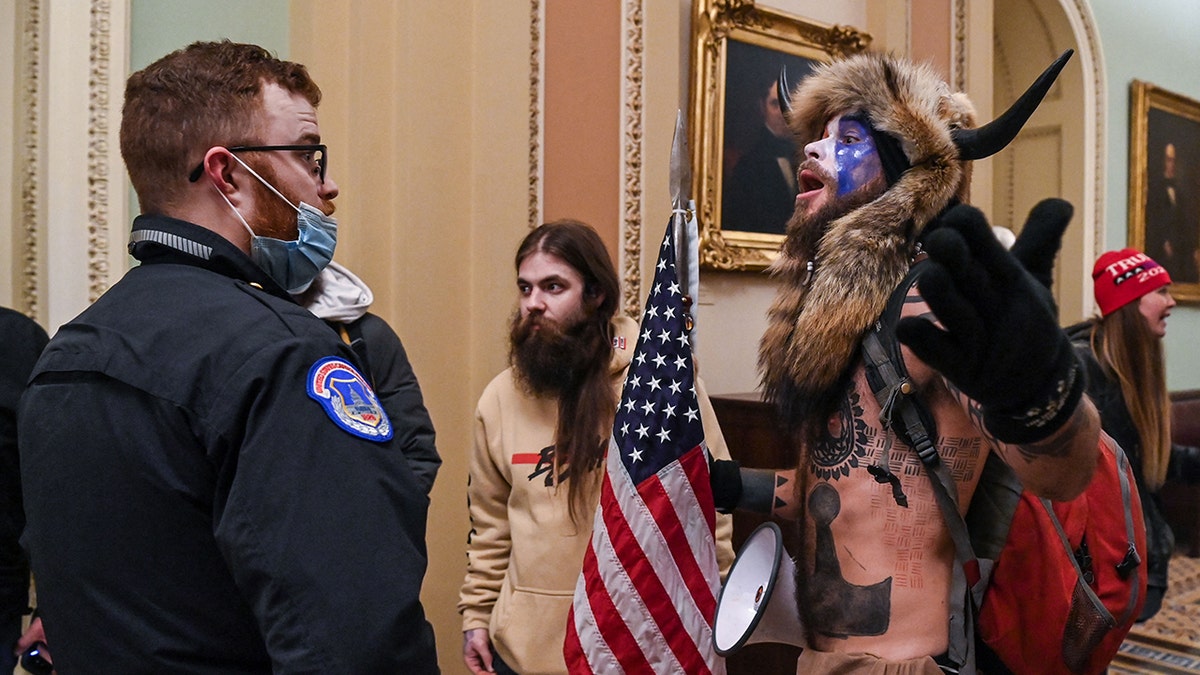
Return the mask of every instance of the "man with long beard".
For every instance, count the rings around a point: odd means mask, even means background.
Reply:
[[[893,401],[876,399],[859,346],[915,260],[928,256],[925,271],[907,297],[896,331],[913,391],[928,412],[933,440],[961,512],[969,506],[988,454],[998,452],[1032,493],[1052,499],[1071,499],[1086,487],[1096,463],[1099,428],[1096,410],[1082,394],[1084,377],[1043,287],[996,241],[980,211],[966,205],[971,161],[996,152],[1013,138],[1066,61],[1061,58],[1014,108],[1017,112],[976,130],[969,101],[951,91],[929,68],[873,53],[821,66],[790,95],[789,124],[805,157],[798,171],[799,193],[775,274],[782,283],[760,346],[759,363],[766,397],[776,404],[799,449],[797,470],[777,472],[770,480],[744,480],[747,494],[774,489],[775,513],[800,520],[801,549],[797,562],[797,597],[807,635],[797,672],[974,673],[973,653],[953,608],[963,601],[954,544],[923,462],[889,422]],[[1071,216],[1068,204],[1054,199],[1034,208],[1029,225],[1059,227]]]
[[[588,224],[562,219],[533,229],[521,242],[515,260],[519,301],[510,329],[510,367],[493,379],[480,397],[475,416],[475,441],[469,464],[468,499],[471,529],[468,535],[468,568],[457,609],[463,616],[463,659],[472,673],[496,672],[529,675],[566,672],[563,651],[568,614],[589,540],[617,403],[637,340],[637,322],[616,314],[621,294],[616,271],[600,237]],[[729,453],[700,380],[695,383],[708,447],[715,457],[727,459]],[[731,517],[723,514],[717,521],[718,562],[723,573],[733,561]]]

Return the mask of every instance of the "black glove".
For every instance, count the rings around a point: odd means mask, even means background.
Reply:
[[[1026,444],[1043,440],[1059,429],[1072,416],[1084,390],[1084,377],[1073,348],[1058,323],[1045,289],[996,239],[979,209],[961,204],[947,211],[923,244],[931,262],[918,281],[919,290],[945,330],[923,317],[906,317],[898,323],[896,331],[899,340],[982,407],[985,427],[997,438],[1005,443]],[[1060,200],[1047,200],[1034,209],[1026,226],[1041,227],[1071,218],[1071,207]]]
[[[738,461],[713,459],[710,454],[709,459],[710,480],[716,509],[719,513],[728,514],[738,509],[766,515],[771,513],[774,500],[775,478],[775,471],[767,469],[742,468]]]
[[[1059,199],[1046,199],[1034,207],[1021,233],[1016,239],[1010,251],[1031,275],[1047,289],[1052,287],[1054,263],[1061,246],[1063,235],[1072,215],[1073,207],[1066,201]]]
[[[726,514],[732,513],[741,500],[743,488],[740,472],[740,463],[733,460],[723,460],[713,459],[710,454],[709,472],[715,507],[718,512]]]

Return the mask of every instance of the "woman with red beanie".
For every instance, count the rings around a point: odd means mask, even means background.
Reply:
[[[1093,268],[1094,293],[1101,315],[1067,329],[1087,368],[1089,394],[1101,414],[1103,429],[1121,445],[1131,462],[1142,503],[1147,536],[1148,593],[1140,621],[1148,619],[1159,610],[1167,587],[1168,562],[1174,549],[1174,536],[1162,513],[1159,490],[1169,477],[1193,482],[1200,481],[1200,449],[1171,444],[1170,405],[1166,384],[1164,356],[1161,340],[1165,335],[1167,318],[1176,303],[1168,291],[1172,280],[1166,269],[1140,251],[1128,248],[1102,254]]]

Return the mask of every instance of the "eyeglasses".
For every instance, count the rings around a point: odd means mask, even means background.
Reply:
[[[226,148],[230,153],[247,152],[274,151],[287,151],[308,153],[304,160],[310,164],[310,168],[318,171],[319,179],[323,183],[325,178],[327,165],[327,146],[323,144],[299,144],[295,145],[238,146]],[[203,161],[189,175],[189,182],[197,182],[203,172]]]

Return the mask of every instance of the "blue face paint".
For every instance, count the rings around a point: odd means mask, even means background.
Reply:
[[[882,174],[882,165],[870,132],[865,125],[856,120],[838,118],[834,139],[833,162],[838,185],[837,196],[843,197],[868,184]]]

